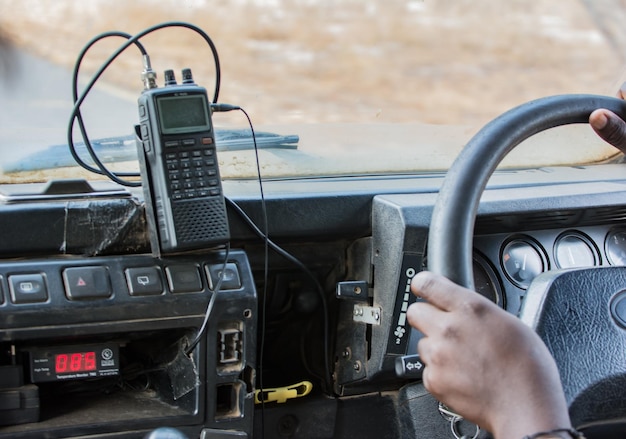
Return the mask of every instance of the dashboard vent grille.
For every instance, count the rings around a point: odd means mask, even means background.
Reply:
[[[476,225],[476,231],[479,233],[508,232],[522,229],[527,230],[535,230],[547,228],[562,227],[567,227],[577,225],[582,215],[582,212],[570,211],[557,211],[555,212],[542,212],[508,215],[502,215],[479,218]]]
[[[602,208],[590,209],[586,211],[585,220],[590,223],[596,224],[600,223],[603,224],[617,222],[622,222],[626,221],[626,208],[622,207],[608,207]]]
[[[518,231],[519,230],[537,230],[555,228],[608,224],[622,222],[626,222],[626,207],[613,207],[590,208],[585,210],[552,211],[542,212],[518,213],[507,215],[499,215],[479,217],[476,224],[476,234],[483,234]]]

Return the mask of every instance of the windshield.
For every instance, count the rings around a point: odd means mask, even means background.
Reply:
[[[67,128],[72,107],[71,71],[83,46],[98,33],[115,30],[134,34],[154,24],[175,20],[193,23],[212,37],[221,62],[221,85],[218,102],[241,106],[249,115],[259,137],[259,163],[263,177],[319,176],[408,173],[445,170],[466,142],[486,122],[514,106],[539,97],[565,93],[615,94],[621,83],[626,41],[620,32],[625,6],[589,1],[407,0],[244,0],[221,2],[202,0],[132,1],[32,0],[0,4],[0,28],[13,45],[1,85],[0,147],[3,182],[44,181],[53,177],[82,176],[92,179],[103,178],[75,167],[67,148]],[[138,171],[133,127],[138,123],[137,100],[142,90],[142,55],[132,46],[111,64],[81,107],[88,135],[113,170]],[[616,152],[595,138],[588,126],[559,128],[538,136],[508,158],[506,165],[517,167],[597,163],[612,159]],[[163,29],[142,39],[162,87],[164,69],[174,69],[180,81],[180,69],[191,68],[196,82],[212,94],[216,78],[211,51],[203,39],[187,29]],[[258,173],[246,118],[241,112],[213,113],[222,178],[253,178]],[[81,92],[93,74],[124,40],[112,37],[92,46],[80,66],[79,87]],[[76,128],[74,136],[81,154],[80,137]]]

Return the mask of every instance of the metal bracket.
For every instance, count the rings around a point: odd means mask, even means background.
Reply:
[[[337,283],[336,294],[336,298],[341,299],[348,299],[362,301],[368,301],[368,289],[369,287],[367,281],[344,281]]]
[[[358,322],[375,325],[380,325],[382,316],[381,315],[382,311],[380,307],[373,307],[359,304],[355,304],[353,312],[353,321]]]

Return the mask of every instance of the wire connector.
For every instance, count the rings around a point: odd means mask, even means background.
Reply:
[[[239,110],[242,108],[239,106],[222,103],[212,103],[211,105],[210,103],[211,110],[214,112],[226,112],[235,110]]]
[[[144,84],[144,90],[148,90],[151,89],[159,87],[156,82],[157,75],[155,71],[152,69],[150,61],[149,55],[145,54],[143,57],[144,70],[142,71],[141,76],[142,81]]]

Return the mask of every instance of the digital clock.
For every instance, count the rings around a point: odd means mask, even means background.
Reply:
[[[33,383],[40,382],[95,378],[119,375],[119,348],[117,344],[107,343],[108,344],[88,345],[62,346],[38,348],[30,349],[30,363],[31,379]]]

